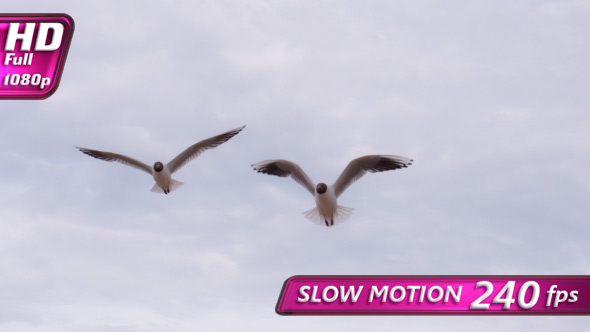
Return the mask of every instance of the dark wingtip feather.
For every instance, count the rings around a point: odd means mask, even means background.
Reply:
[[[90,156],[95,158],[98,159],[106,161],[112,161],[112,158],[109,157],[104,155],[103,152],[95,150],[78,147],[75,148],[77,148],[83,153]]]
[[[255,170],[259,173],[278,176],[281,177],[285,177],[289,176],[290,173],[286,171],[278,166],[278,163],[274,162],[270,163],[259,166],[252,165],[254,169]]]
[[[243,126],[216,136],[214,138],[216,142],[212,145],[210,146],[212,147],[216,147],[226,142],[235,136],[243,130],[246,126],[246,125]]]
[[[387,157],[380,157],[376,164],[372,167],[368,171],[375,173],[376,172],[381,172],[390,170],[394,170],[403,168],[407,168],[411,163],[414,160],[410,160],[410,162],[405,162]]]

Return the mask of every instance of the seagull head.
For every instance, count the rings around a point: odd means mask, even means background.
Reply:
[[[158,161],[159,162],[155,162],[153,167],[156,172],[160,172],[162,171],[164,167],[163,163]]]
[[[316,187],[316,191],[318,194],[322,194],[326,193],[327,189],[327,185],[324,183],[318,183]]]

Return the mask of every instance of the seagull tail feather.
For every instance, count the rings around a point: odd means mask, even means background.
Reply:
[[[171,180],[169,185],[169,189],[168,193],[173,191],[177,189],[185,183],[172,179]],[[150,191],[156,193],[166,193],[156,182],[151,189]]]
[[[339,205],[337,205],[337,208],[335,213],[334,214],[334,224],[337,224],[342,223],[349,219],[349,218],[353,213],[354,208],[347,207]]]
[[[154,193],[160,193],[164,194],[164,190],[160,187],[159,187],[157,183],[155,184],[154,184],[150,191]]]
[[[172,179],[171,180],[169,188],[170,193],[171,192],[177,189],[183,185],[184,184],[183,182]]]
[[[354,209],[347,207],[338,205],[336,210],[334,214],[331,219],[331,220],[327,217],[320,213],[317,207],[309,210],[302,213],[307,219],[319,225],[324,226],[332,226],[343,222],[347,220],[352,214]]]

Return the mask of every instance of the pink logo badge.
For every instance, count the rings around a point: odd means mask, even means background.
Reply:
[[[0,43],[2,47],[0,53],[0,99],[45,99],[51,95],[57,90],[63,70],[74,30],[74,20],[66,14],[0,14]]]

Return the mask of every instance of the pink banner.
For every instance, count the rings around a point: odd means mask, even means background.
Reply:
[[[61,77],[74,30],[74,20],[66,14],[0,14],[0,99],[43,99],[48,97],[57,90]]]
[[[295,276],[286,280],[276,307],[277,313],[283,315],[329,315],[333,314],[356,315],[407,315],[416,314],[431,315],[435,314],[446,315],[488,315],[590,315],[590,276],[584,276]]]

